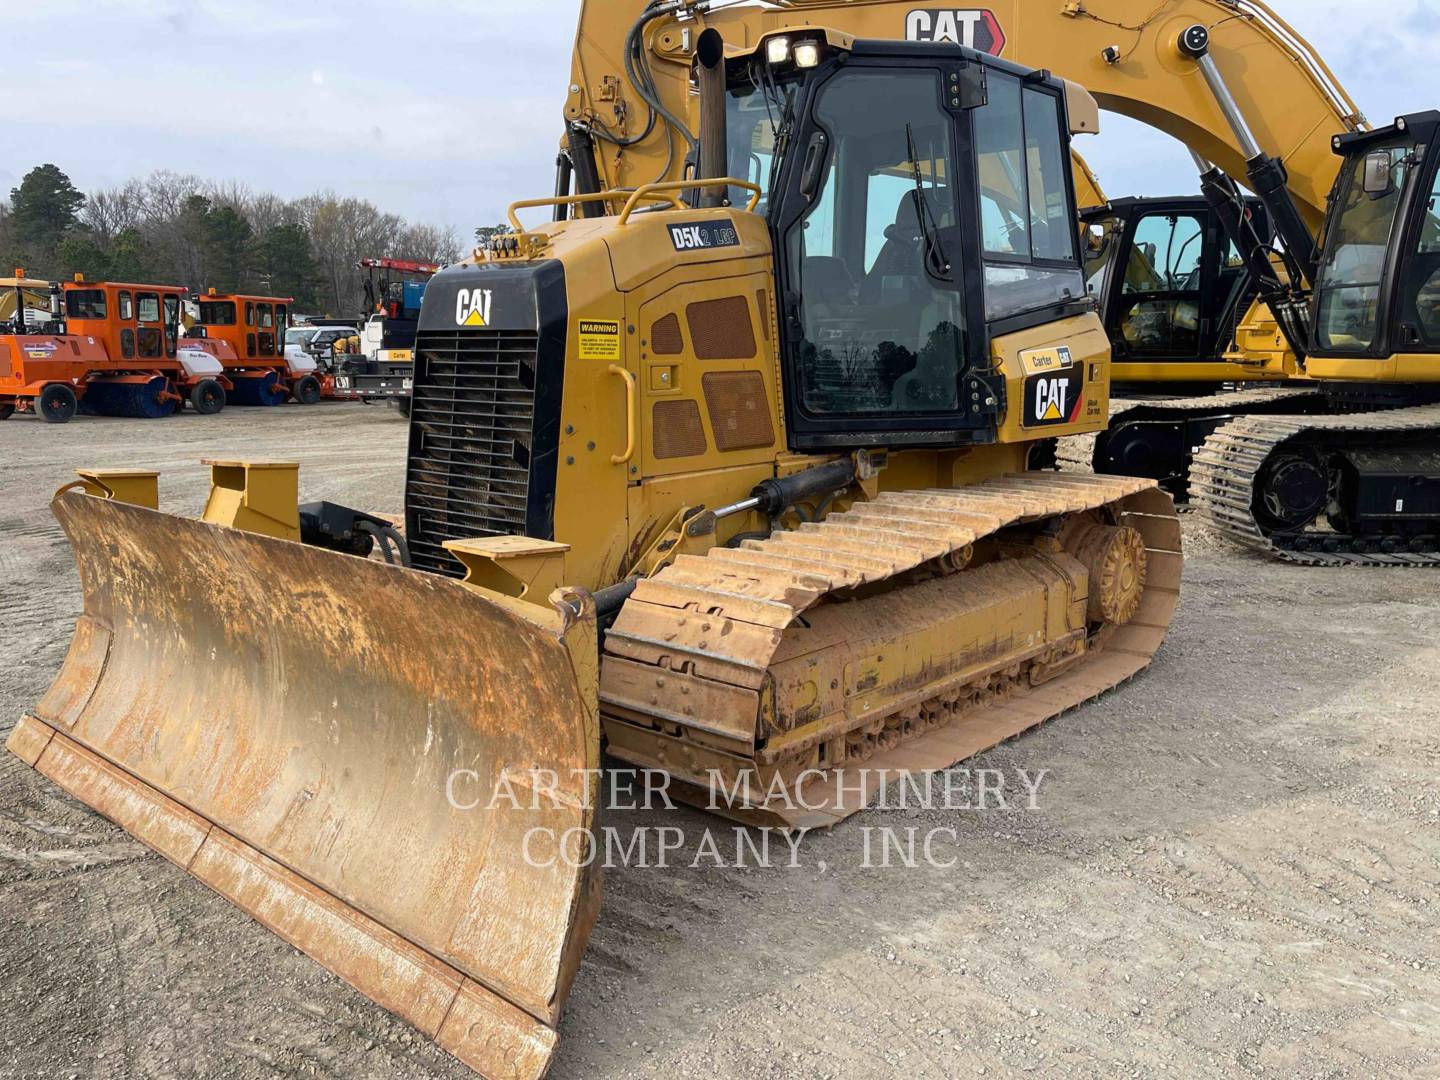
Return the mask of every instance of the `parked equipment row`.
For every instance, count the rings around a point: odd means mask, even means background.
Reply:
[[[26,280],[22,271],[0,285],[15,292],[15,315],[9,323],[0,323],[0,420],[24,409],[51,423],[65,423],[79,413],[140,418],[168,417],[188,405],[203,415],[218,413],[228,404],[272,407],[290,401],[308,405],[320,401],[322,387],[312,358],[286,354],[285,339],[291,301],[287,298],[218,294],[213,290],[198,302],[199,321],[187,329],[183,323],[187,291],[184,287],[76,280],[58,285]],[[38,288],[48,290],[48,311],[39,314],[25,302]]]

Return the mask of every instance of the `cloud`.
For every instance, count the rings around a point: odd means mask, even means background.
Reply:
[[[84,189],[110,185],[155,168],[171,168],[293,197],[326,188],[366,198],[413,219],[468,228],[500,219],[510,201],[551,191],[577,11],[577,0],[406,0],[398,28],[394,3],[361,0],[50,0],[6,12],[5,30],[25,45],[27,98],[47,102],[45,111],[6,119],[11,172],[53,159]],[[1284,16],[1313,43],[1375,122],[1433,105],[1433,61],[1440,51],[1440,12],[1431,0],[1283,0]],[[1183,146],[1138,124],[1108,117],[1103,135],[1080,144],[1112,195],[1195,192],[1194,168]]]

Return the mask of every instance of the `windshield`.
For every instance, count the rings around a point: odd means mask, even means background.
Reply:
[[[1387,256],[1406,185],[1416,159],[1414,142],[1407,140],[1353,154],[1343,166],[1340,181],[1341,200],[1326,225],[1317,286],[1316,330],[1318,343],[1322,348],[1344,351],[1367,351],[1377,343],[1379,323],[1379,307]]]
[[[302,344],[306,342],[310,337],[316,333],[315,328],[306,327],[302,328],[292,328],[286,332],[285,343],[288,346]]]
[[[234,302],[226,301],[200,301],[199,306],[199,323],[208,326],[236,325],[236,306]]]

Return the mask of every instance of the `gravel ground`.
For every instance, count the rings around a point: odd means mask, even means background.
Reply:
[[[1159,662],[1139,680],[1029,737],[986,754],[973,766],[1047,773],[1033,812],[1011,783],[1011,810],[876,810],[804,843],[797,868],[718,869],[687,847],[665,868],[608,871],[605,905],[563,1022],[555,1077],[950,1077],[958,1074],[1440,1076],[1440,834],[1437,577],[1420,571],[1317,571],[1276,565],[1228,550],[1187,521],[1186,599]],[[458,1077],[471,1075],[427,1041],[10,756],[0,754],[0,1077]],[[327,405],[147,423],[86,418],[58,428],[18,416],[0,426],[0,739],[49,684],[63,657],[80,601],[74,566],[45,502],[76,465],[159,467],[164,508],[195,515],[205,499],[204,455],[301,460],[303,495],[399,513],[405,427],[384,409]],[[865,866],[865,844],[882,828],[939,833],[933,866]],[[701,830],[712,821],[690,810],[654,810],[623,823]]]

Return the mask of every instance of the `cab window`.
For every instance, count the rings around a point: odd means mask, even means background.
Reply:
[[[244,312],[246,327],[252,327],[256,326],[256,310],[253,302],[246,302]]]
[[[256,316],[257,320],[256,325],[261,328],[269,328],[273,326],[273,308],[271,304],[267,303],[260,303],[255,306]]]
[[[134,307],[132,294],[128,291],[120,291],[117,295],[118,316],[120,320],[125,321],[133,320],[134,316]]]
[[[155,293],[138,293],[136,297],[137,309],[137,320],[141,323],[159,323],[161,319],[160,296]]]
[[[1070,195],[1065,139],[1058,96],[1042,88],[1024,85],[1018,78],[992,71],[988,79],[988,104],[974,111],[974,135],[979,164],[980,218],[985,265],[986,308],[989,319],[1004,318],[1084,297],[1085,281],[1077,261],[1074,225],[1069,215]]]
[[[106,292],[99,289],[85,289],[66,291],[66,316],[71,319],[89,319],[102,320],[107,318]]]
[[[236,325],[236,304],[231,301],[200,301],[199,306],[200,324],[211,326],[217,326]]]
[[[801,406],[811,417],[949,414],[959,407],[959,383],[964,354],[964,325],[953,187],[953,118],[942,110],[938,70],[883,71],[854,68],[837,73],[822,85],[814,117],[828,135],[826,143],[815,142],[826,162],[807,196],[810,208],[786,231],[787,263],[803,332],[797,347]],[[956,266],[944,255],[947,245],[953,246]]]

